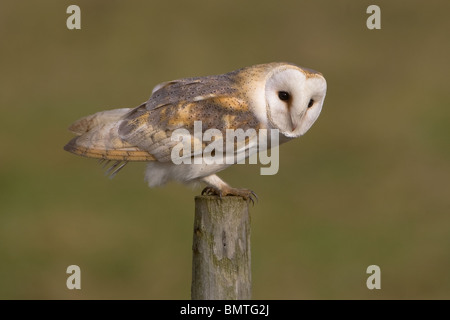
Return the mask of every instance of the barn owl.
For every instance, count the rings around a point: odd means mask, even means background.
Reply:
[[[213,127],[223,133],[228,129],[254,129],[255,133],[263,129],[278,130],[280,144],[302,135],[310,128],[320,114],[326,93],[327,82],[321,73],[289,63],[276,62],[251,66],[224,74],[211,76],[180,79],[161,83],[155,86],[149,100],[134,108],[123,108],[99,112],[81,119],[72,124],[68,129],[77,135],[63,149],[75,154],[91,158],[96,158],[105,163],[114,162],[107,172],[114,176],[127,163],[133,161],[144,161],[148,163],[145,176],[150,187],[160,186],[172,180],[184,183],[203,182],[207,186],[201,193],[222,196],[240,196],[247,200],[253,200],[256,196],[252,190],[233,188],[215,174],[231,165],[227,163],[175,164],[171,159],[171,152],[177,144],[171,137],[176,130],[183,129],[195,139],[193,132],[194,122],[201,121],[203,131]],[[202,147],[206,146],[207,142],[202,142]],[[192,157],[193,153],[184,156]]]

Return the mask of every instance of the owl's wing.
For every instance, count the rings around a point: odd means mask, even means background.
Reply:
[[[205,78],[192,78],[168,82],[155,87],[152,95],[147,103],[134,109],[124,117],[119,127],[119,136],[130,145],[134,146],[153,155],[159,161],[165,162],[171,160],[171,153],[174,146],[180,143],[180,139],[172,139],[174,132],[188,136],[192,144],[202,143],[202,149],[210,143],[195,135],[194,132],[195,122],[200,120],[202,133],[209,129],[215,129],[221,133],[221,137],[225,139],[227,129],[241,129],[249,132],[249,139],[259,127],[259,122],[250,109],[247,101],[244,97],[239,95],[239,91],[231,79],[227,79],[225,75]],[[193,157],[196,149],[192,147],[192,152],[182,157]],[[246,148],[234,142],[235,150]]]

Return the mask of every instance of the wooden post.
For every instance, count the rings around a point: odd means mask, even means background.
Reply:
[[[191,297],[194,300],[246,300],[251,299],[251,261],[250,238],[250,219],[248,202],[239,197],[229,196],[221,198],[214,196],[196,196],[195,201],[195,213],[193,243],[193,255]]]

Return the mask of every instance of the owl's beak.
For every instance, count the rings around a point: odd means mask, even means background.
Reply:
[[[294,113],[296,112],[290,112],[290,116],[291,128],[292,128],[291,132],[294,132],[299,126],[302,122],[306,114],[306,110],[304,110],[298,115]]]
[[[290,118],[291,132],[294,132],[298,125],[300,119],[300,122],[303,115],[303,114],[298,117],[296,116],[294,112],[290,112]]]

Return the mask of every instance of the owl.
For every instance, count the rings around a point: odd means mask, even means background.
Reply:
[[[172,157],[174,149],[180,142],[172,138],[173,133],[182,130],[195,141],[199,139],[194,133],[195,122],[201,121],[203,132],[212,128],[226,137],[226,130],[250,130],[256,133],[262,129],[277,130],[279,143],[284,143],[305,134],[320,114],[326,93],[327,83],[321,73],[289,63],[276,62],[247,67],[220,75],[188,78],[164,82],[155,86],[148,101],[134,108],[123,108],[99,112],[76,121],[68,129],[77,135],[64,146],[65,150],[81,156],[98,159],[104,166],[110,164],[107,173],[113,176],[129,162],[138,161],[147,161],[145,177],[150,187],[160,186],[169,181],[177,181],[183,183],[201,182],[207,184],[202,194],[225,196],[240,196],[247,200],[255,201],[256,195],[252,190],[233,188],[215,174],[233,164],[227,162],[219,163],[185,163],[175,164]],[[194,152],[187,152],[183,157],[195,157]],[[209,142],[201,141],[201,147],[206,147]]]

